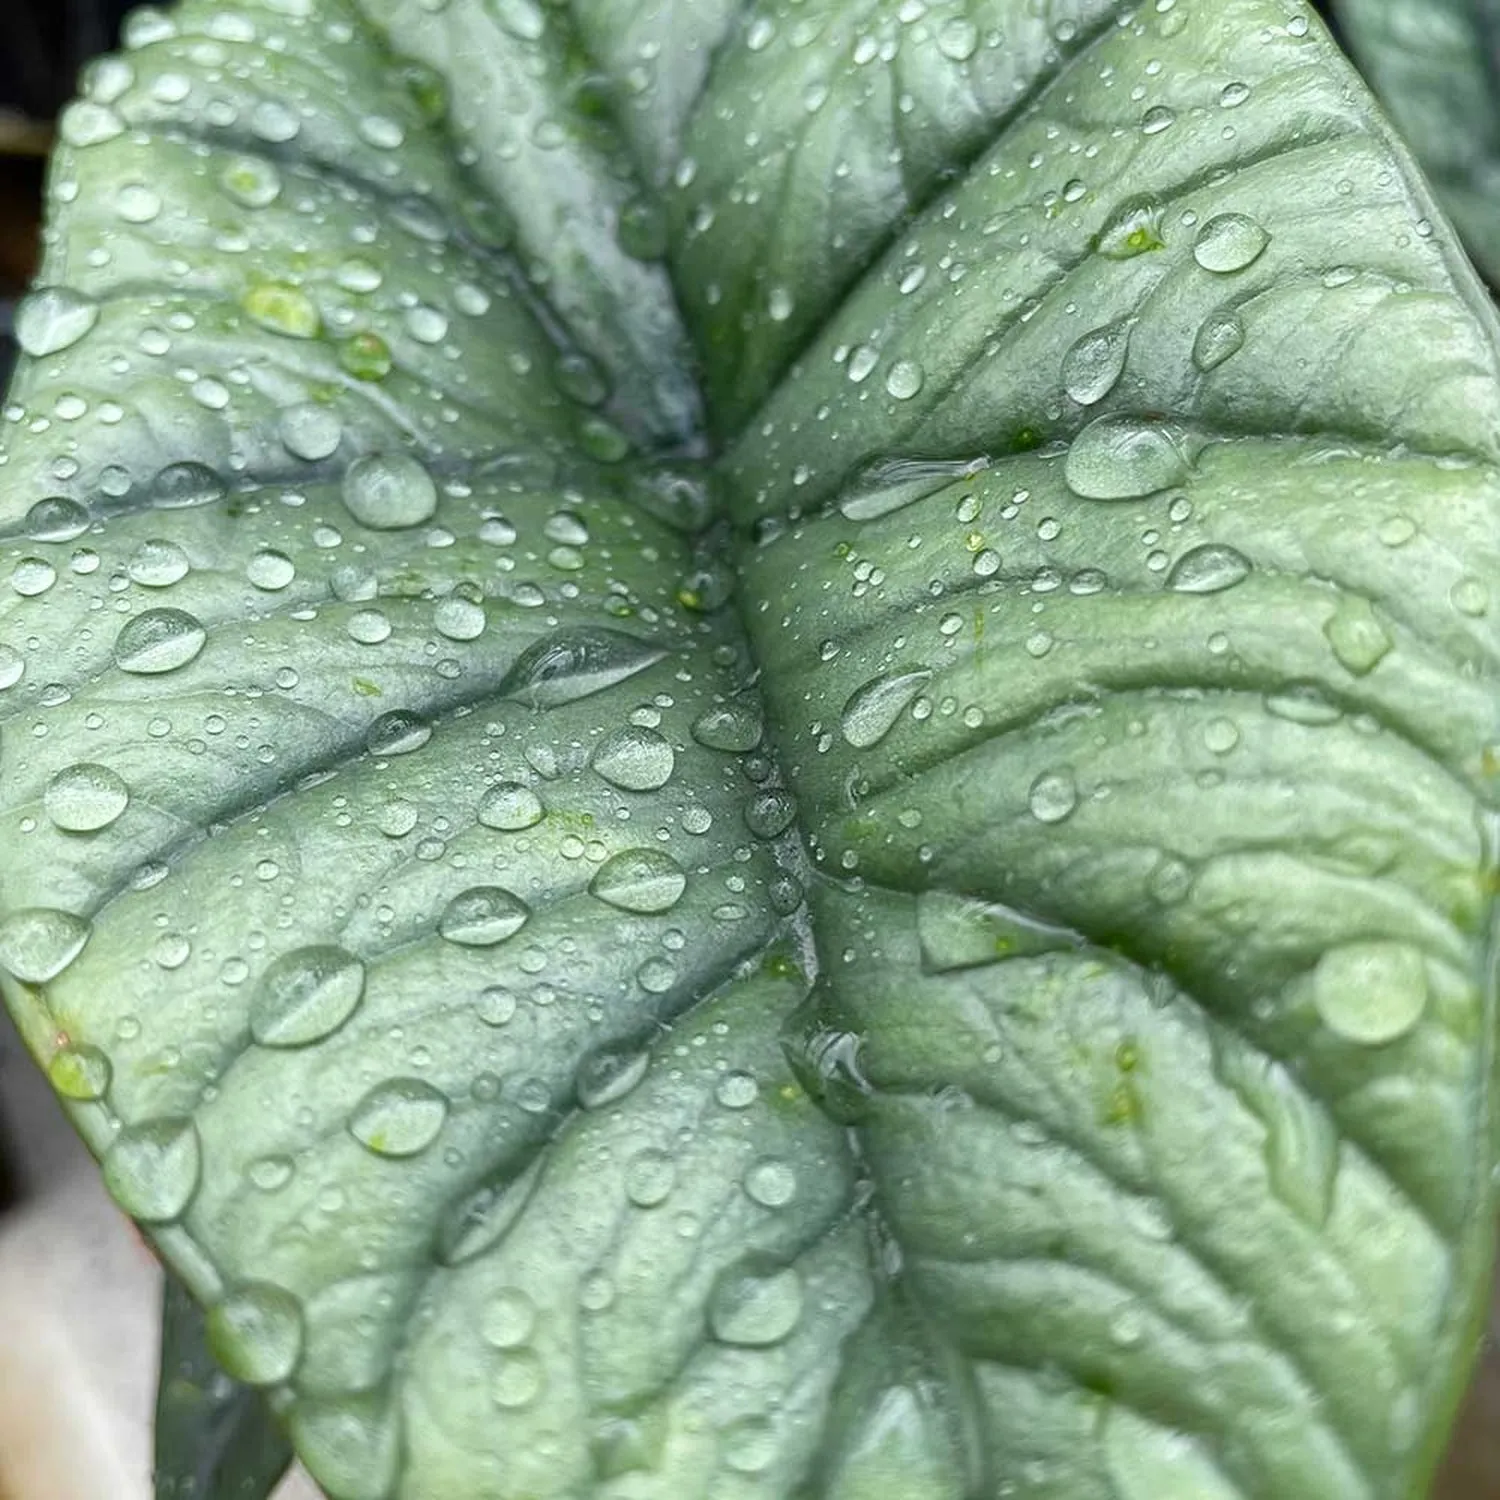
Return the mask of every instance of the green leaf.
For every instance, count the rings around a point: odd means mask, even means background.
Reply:
[[[227,1378],[213,1359],[201,1310],[175,1280],[168,1278],[164,1294],[161,1372],[156,1411],[155,1493],[157,1500],[266,1500],[290,1464],[292,1454],[257,1392]]]
[[[1,967],[6,998],[125,1206],[201,1303],[225,1369],[265,1391],[303,1460],[335,1500],[1405,1500],[1423,1494],[1468,1370],[1487,1284],[1494,1205],[1493,976],[1500,387],[1495,316],[1400,145],[1316,21],[1291,0],[639,3],[510,0],[194,0],[137,16],[60,124],[47,264],[24,308],[0,479]]]
[[[1335,10],[1354,55],[1431,180],[1446,211],[1451,215],[1472,258],[1493,284],[1500,279],[1500,91],[1496,79],[1497,44],[1500,40],[1500,8],[1490,0],[1336,0]]]

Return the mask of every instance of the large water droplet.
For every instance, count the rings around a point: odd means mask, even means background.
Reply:
[[[580,1066],[576,1087],[579,1103],[584,1109],[595,1110],[604,1108],[629,1094],[645,1076],[650,1064],[650,1053],[643,1048],[633,1049],[609,1049],[590,1055]]]
[[[1127,259],[1163,248],[1165,243],[1162,233],[1162,213],[1159,205],[1152,200],[1135,198],[1120,206],[1106,222],[1094,239],[1094,248],[1098,253],[1112,259]]]
[[[519,782],[503,782],[489,789],[482,798],[477,813],[479,823],[494,830],[511,832],[522,831],[535,825],[543,819],[545,811],[542,801],[533,789]]]
[[[1080,433],[1068,450],[1064,471],[1069,487],[1082,498],[1101,500],[1137,499],[1179,483],[1188,476],[1189,464],[1183,449],[1181,432],[1167,424],[1129,415],[1109,415],[1096,419]]]
[[[493,1294],[480,1315],[479,1326],[481,1337],[494,1348],[507,1350],[520,1347],[527,1343],[536,1328],[538,1313],[535,1303],[523,1289],[505,1286]]]
[[[445,1265],[459,1265],[487,1252],[505,1236],[518,1220],[539,1181],[546,1156],[539,1154],[519,1177],[507,1182],[483,1185],[457,1203],[441,1223],[437,1237],[438,1260]]]
[[[302,948],[281,956],[271,964],[258,984],[250,1009],[250,1029],[255,1042],[267,1047],[296,1047],[318,1041],[338,1030],[356,1010],[364,994],[366,971],[362,961],[342,948],[328,945]]]
[[[1197,368],[1206,373],[1223,364],[1242,348],[1245,340],[1245,329],[1239,315],[1231,309],[1222,309],[1209,315],[1198,330],[1192,350],[1192,359]]]
[[[657,914],[671,909],[683,895],[687,884],[686,873],[671,856],[662,851],[642,848],[624,851],[608,859],[596,873],[589,887],[592,894],[613,907],[632,913]]]
[[[21,302],[15,313],[14,330],[16,340],[23,352],[34,357],[44,357],[61,351],[76,343],[93,328],[99,317],[99,305],[94,298],[68,287],[43,287],[34,291]]]
[[[252,1386],[269,1386],[289,1380],[301,1359],[304,1335],[302,1306],[292,1293],[269,1283],[249,1283],[235,1291],[207,1311],[206,1320],[207,1341],[216,1358],[232,1378]]]
[[[129,803],[129,789],[121,777],[107,767],[88,763],[78,763],[56,774],[48,784],[44,794],[44,807],[50,819],[59,829],[72,833],[88,833],[101,830],[113,824],[125,811]]]
[[[667,740],[655,730],[631,725],[605,737],[594,752],[591,763],[595,771],[609,783],[621,789],[639,792],[659,789],[670,779],[675,763],[675,753]]]
[[[310,462],[318,462],[333,455],[342,441],[342,423],[337,413],[329,407],[314,403],[301,403],[284,409],[279,416],[278,429],[282,444],[295,456]]]
[[[377,717],[366,732],[366,747],[372,755],[386,757],[413,753],[423,747],[430,741],[433,732],[431,724],[421,715],[409,710],[392,710]]]
[[[152,479],[151,488],[153,504],[160,509],[186,509],[214,503],[223,498],[225,491],[224,482],[214,470],[203,464],[192,461],[182,461],[164,466]]]
[[[1220,274],[1230,274],[1246,268],[1259,258],[1271,240],[1267,231],[1253,219],[1239,213],[1228,213],[1214,217],[1202,226],[1195,242],[1193,254],[1197,263],[1205,269]]]
[[[448,1113],[448,1101],[444,1095],[424,1081],[413,1078],[399,1078],[379,1084],[367,1093],[352,1112],[348,1128],[353,1137],[374,1154],[392,1158],[403,1158],[417,1155],[431,1145],[442,1129]]]
[[[171,587],[187,575],[191,566],[187,553],[177,543],[164,539],[147,539],[138,547],[127,565],[127,573],[132,581],[144,587],[158,589]]]
[[[344,504],[357,521],[372,529],[390,530],[409,528],[431,520],[438,508],[437,488],[426,468],[412,456],[397,452],[367,454],[355,460],[346,471],[342,486]]]
[[[923,970],[938,973],[986,965],[1017,956],[1029,956],[1081,946],[1082,938],[1067,929],[1047,923],[1005,905],[936,890],[921,893],[917,906],[917,927]]]
[[[1344,596],[1324,627],[1324,632],[1339,662],[1351,673],[1361,676],[1373,670],[1392,648],[1392,640],[1368,600],[1355,596]]]
[[[1064,356],[1062,364],[1063,387],[1067,395],[1079,405],[1092,405],[1103,399],[1118,383],[1128,358],[1131,330],[1128,322],[1121,321],[1087,332],[1075,342]]]
[[[73,914],[52,908],[21,908],[0,920],[0,965],[22,983],[37,985],[51,981],[73,962],[88,942],[92,930],[89,921]]]
[[[612,687],[661,660],[666,651],[629,635],[605,628],[580,628],[560,631],[527,647],[506,674],[500,686],[500,693],[537,709],[549,709]]]
[[[1233,547],[1217,544],[1206,544],[1192,549],[1183,555],[1173,567],[1167,578],[1168,587],[1178,592],[1204,594],[1224,591],[1243,581],[1251,572],[1251,563]]]
[[[967,460],[882,459],[870,464],[851,481],[850,486],[839,498],[838,507],[845,519],[857,521],[871,520],[899,510],[979,474],[989,466],[989,459],[982,456]]]
[[[1405,1035],[1416,1026],[1427,1006],[1428,990],[1425,961],[1420,951],[1406,943],[1379,940],[1341,944],[1322,955],[1313,977],[1313,1000],[1319,1015],[1330,1029],[1351,1042],[1372,1046],[1387,1044]]]
[[[1078,796],[1076,783],[1071,772],[1065,769],[1042,772],[1033,782],[1028,793],[1028,805],[1032,815],[1037,821],[1048,824],[1059,823],[1069,817],[1077,806]]]
[[[878,678],[864,684],[853,692],[843,708],[840,726],[844,739],[855,749],[868,749],[879,743],[892,729],[902,713],[922,691],[934,674],[924,668],[910,672]]]
[[[61,1047],[47,1065],[47,1075],[54,1088],[62,1097],[79,1102],[95,1101],[103,1098],[108,1091],[112,1076],[112,1065],[106,1054],[97,1047],[84,1043],[76,1043]]]
[[[81,503],[67,497],[56,496],[39,500],[27,512],[25,523],[26,534],[31,540],[49,543],[61,543],[73,540],[87,530],[90,522],[89,512]]]
[[[125,1212],[145,1224],[166,1224],[178,1219],[187,1208],[197,1190],[201,1169],[201,1149],[197,1130],[190,1118],[164,1117],[129,1126],[118,1135],[103,1159],[103,1176],[108,1191]]]
[[[711,1295],[708,1317],[712,1334],[723,1343],[745,1347],[767,1347],[783,1341],[794,1329],[802,1317],[804,1295],[801,1277],[794,1267],[752,1263],[731,1268],[720,1276]]]
[[[732,703],[705,710],[691,725],[691,734],[696,741],[708,748],[727,753],[747,753],[759,745],[764,732],[763,719],[757,707],[746,703]]]
[[[244,295],[242,305],[248,317],[262,328],[286,337],[301,339],[314,339],[321,331],[321,318],[316,306],[308,295],[300,289],[284,283],[260,283],[251,287]]]
[[[132,618],[121,629],[115,643],[114,659],[121,671],[141,675],[165,674],[191,663],[204,648],[208,636],[201,622],[186,612],[174,609],[152,609]]]
[[[528,905],[512,892],[497,886],[474,887],[453,898],[448,904],[439,920],[439,931],[444,938],[456,944],[472,947],[494,946],[508,939],[524,926],[531,914]]]

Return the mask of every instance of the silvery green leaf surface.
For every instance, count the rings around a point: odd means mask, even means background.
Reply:
[[[1314,17],[1293,0],[820,0],[685,4],[623,0],[195,0],[137,16],[60,123],[46,265],[23,310],[0,469],[0,965],[6,999],[125,1208],[206,1309],[206,1336],[229,1376],[263,1390],[303,1461],[334,1500],[1410,1500],[1423,1494],[1471,1362],[1490,1266],[1495,1156],[1492,985],[1500,413],[1495,315],[1404,150]]]
[[[1335,11],[1354,55],[1432,181],[1442,203],[1463,236],[1468,251],[1492,284],[1500,278],[1500,43],[1500,7],[1491,0],[1336,0]]]

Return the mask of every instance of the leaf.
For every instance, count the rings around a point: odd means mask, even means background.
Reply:
[[[1492,283],[1500,278],[1500,99],[1495,80],[1496,45],[1500,34],[1500,9],[1488,0],[1337,0],[1335,11],[1355,57],[1433,183],[1441,201],[1462,234],[1466,249]]]
[[[260,1394],[225,1377],[209,1350],[202,1312],[183,1289],[169,1277],[164,1292],[161,1379],[157,1396],[155,1483],[156,1500],[266,1500],[291,1462],[291,1451],[270,1418]]]
[[[335,1500],[680,1500],[1405,1500],[1424,1491],[1472,1357],[1491,1255],[1496,526],[1500,396],[1495,317],[1406,157],[1318,24],[1289,0],[694,4],[261,0],[142,12],[60,125],[48,264],[24,310],[2,478],[0,950],[6,998],[124,1204],[203,1305],[226,1368],[265,1391],[307,1465]]]

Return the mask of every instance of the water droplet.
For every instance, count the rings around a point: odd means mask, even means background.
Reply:
[[[530,787],[518,782],[503,782],[489,789],[482,798],[477,813],[479,823],[491,829],[508,832],[518,832],[536,825],[544,818],[545,810],[540,798]]]
[[[107,767],[89,763],[78,763],[57,773],[48,784],[44,794],[44,807],[50,819],[59,829],[72,833],[90,833],[109,827],[125,812],[130,800],[129,789],[121,777]]]
[[[47,1067],[48,1077],[54,1088],[62,1097],[79,1102],[97,1101],[107,1094],[112,1076],[112,1066],[106,1054],[97,1047],[84,1043],[64,1046],[55,1053]]]
[[[747,829],[758,838],[769,840],[778,838],[789,829],[796,816],[796,803],[789,793],[773,790],[768,790],[756,794],[745,804],[744,819]]]
[[[252,999],[249,1019],[251,1034],[259,1045],[271,1047],[298,1047],[318,1041],[337,1031],[355,1011],[363,997],[366,977],[364,963],[342,948],[330,945],[305,947],[280,956],[265,972]]]
[[[1416,1026],[1427,1006],[1428,992],[1425,961],[1420,951],[1406,943],[1379,940],[1344,944],[1326,952],[1319,962],[1313,976],[1313,1000],[1320,1017],[1330,1029],[1349,1041],[1368,1046],[1384,1045],[1405,1035]]]
[[[26,534],[31,540],[49,543],[61,543],[73,540],[84,533],[90,524],[89,512],[82,504],[67,497],[57,496],[38,501],[27,512],[25,523]]]
[[[795,1198],[798,1185],[795,1169],[788,1163],[776,1158],[763,1158],[752,1165],[745,1174],[744,1187],[748,1196],[763,1207],[774,1208],[783,1207]]]
[[[460,594],[451,594],[438,602],[434,611],[434,624],[439,633],[451,640],[465,642],[476,640],[483,634],[487,624],[487,616],[483,605]]]
[[[1074,776],[1068,770],[1055,770],[1042,773],[1033,781],[1028,794],[1028,805],[1033,817],[1045,824],[1059,823],[1068,818],[1077,806],[1078,794]]]
[[[620,212],[618,224],[618,237],[621,248],[632,258],[644,261],[657,260],[665,255],[669,247],[669,226],[667,216],[661,204],[654,199],[644,196],[637,196],[625,203]]]
[[[247,580],[255,587],[268,592],[277,592],[289,586],[296,576],[296,567],[290,558],[281,552],[273,550],[265,550],[254,554],[247,564],[246,571]]]
[[[675,754],[669,742],[657,731],[632,725],[617,731],[605,738],[595,750],[591,762],[594,770],[612,785],[624,790],[641,792],[659,789],[670,780],[675,764]]]
[[[403,1158],[417,1155],[429,1147],[441,1131],[448,1113],[448,1101],[444,1095],[424,1081],[413,1078],[397,1078],[377,1085],[366,1094],[352,1112],[348,1127],[351,1135],[371,1152],[384,1157]]]
[[[262,157],[245,155],[232,158],[221,171],[219,181],[225,193],[243,206],[254,209],[268,207],[280,195],[282,185],[280,173],[274,163]]]
[[[17,981],[38,986],[53,980],[75,960],[87,943],[91,934],[91,924],[83,918],[56,908],[20,908],[0,920],[0,963]]]
[[[900,359],[893,363],[886,376],[885,384],[888,395],[897,400],[908,400],[920,393],[926,376],[921,365],[909,359]]]
[[[737,1110],[748,1108],[759,1098],[759,1086],[753,1075],[743,1071],[733,1071],[720,1078],[715,1087],[715,1097],[718,1103],[725,1108]]]
[[[268,1283],[250,1283],[239,1288],[207,1311],[205,1326],[208,1343],[216,1358],[233,1379],[252,1386],[269,1386],[289,1380],[301,1359],[304,1335],[303,1310],[292,1293]]]
[[[636,1154],[626,1165],[624,1180],[626,1194],[631,1203],[641,1208],[657,1207],[669,1196],[676,1182],[676,1169],[672,1158],[664,1152],[648,1148]]]
[[[1192,359],[1197,368],[1206,373],[1223,364],[1242,348],[1245,340],[1245,330],[1239,315],[1231,309],[1222,309],[1207,316],[1197,333],[1192,351]]]
[[[457,1202],[440,1225],[437,1238],[438,1257],[442,1264],[452,1266],[463,1264],[492,1249],[514,1226],[529,1201],[539,1179],[546,1155],[538,1155],[518,1177],[508,1182],[485,1184]]]
[[[183,461],[164,466],[152,479],[153,504],[160,509],[179,509],[192,508],[217,502],[225,495],[225,487],[219,476],[205,465],[191,461]]]
[[[58,123],[58,135],[65,144],[78,149],[84,149],[117,138],[125,129],[124,122],[117,112],[103,104],[84,99],[73,102],[64,109]]]
[[[343,502],[356,520],[372,529],[388,530],[409,528],[431,520],[438,508],[437,489],[428,471],[415,458],[403,453],[371,453],[356,459],[345,472],[342,487]]]
[[[1112,259],[1126,259],[1163,248],[1165,243],[1162,233],[1162,213],[1159,206],[1152,200],[1136,199],[1123,204],[1109,219],[1095,237],[1094,248],[1100,254]]]
[[[353,335],[340,346],[339,357],[341,366],[356,379],[369,382],[382,380],[393,369],[393,360],[388,344],[377,334],[367,331]]]
[[[536,709],[548,709],[572,702],[618,684],[664,658],[664,650],[615,630],[586,627],[560,631],[529,646],[505,675],[499,690],[501,695],[521,701]]]
[[[937,32],[937,45],[943,56],[954,62],[963,62],[972,57],[978,45],[979,34],[977,26],[964,16],[950,17],[942,23]]]
[[[23,299],[15,311],[14,335],[22,351],[34,357],[45,357],[71,347],[93,328],[99,317],[99,305],[94,298],[69,287],[41,287]]]
[[[1081,498],[1100,500],[1138,499],[1184,481],[1190,471],[1180,432],[1167,424],[1127,415],[1106,415],[1089,424],[1071,444],[1065,462],[1065,481]]]
[[[1062,376],[1064,389],[1069,398],[1081,405],[1092,405],[1103,399],[1118,384],[1128,358],[1131,330],[1128,322],[1119,321],[1086,333],[1073,344],[1062,359]]]
[[[177,609],[152,609],[132,618],[119,630],[114,649],[115,663],[122,671],[139,675],[157,675],[177,670],[195,660],[205,647],[207,636],[204,626],[193,616]]]
[[[1324,627],[1324,632],[1339,662],[1352,673],[1360,677],[1372,670],[1392,649],[1392,641],[1368,600],[1354,596],[1344,596]]]
[[[482,1338],[494,1348],[507,1350],[523,1346],[530,1338],[536,1327],[537,1319],[537,1308],[531,1297],[521,1288],[507,1287],[498,1290],[486,1304],[480,1316],[480,1333]]]
[[[917,897],[917,931],[923,970],[932,974],[988,965],[1011,957],[1028,956],[1076,948],[1083,940],[1075,933],[1002,904],[932,889]]]
[[[52,588],[56,582],[57,574],[51,563],[42,558],[22,558],[16,564],[11,576],[12,587],[17,594],[26,598],[38,597]]]
[[[1490,592],[1488,587],[1481,579],[1470,576],[1458,580],[1450,589],[1450,600],[1457,612],[1471,618],[1480,618],[1487,613],[1490,603]]]
[[[1290,682],[1266,694],[1264,701],[1268,712],[1281,719],[1309,727],[1320,727],[1335,723],[1342,717],[1342,711],[1337,703],[1331,701],[1315,682]]]
[[[857,521],[871,520],[899,510],[977,475],[990,466],[987,456],[959,461],[901,459],[881,459],[867,466],[854,480],[838,501],[839,510],[846,519]]]
[[[1170,107],[1158,105],[1148,109],[1142,117],[1141,125],[1142,133],[1148,136],[1156,135],[1168,129],[1175,123],[1176,117],[1175,113]]]
[[[283,409],[278,420],[278,430],[281,441],[290,453],[309,462],[318,462],[333,455],[342,441],[342,423],[337,413],[329,407],[310,402],[297,404]]]
[[[763,736],[764,728],[760,711],[752,704],[732,703],[707,709],[691,725],[691,734],[696,741],[707,748],[727,753],[744,754],[757,748]]]
[[[187,575],[191,565],[187,554],[176,543],[163,539],[148,539],[139,546],[127,565],[127,573],[131,580],[144,587],[157,588],[170,587]]]
[[[413,753],[424,747],[432,737],[432,726],[424,717],[410,710],[392,710],[377,717],[367,730],[366,745],[370,755],[386,757]]]
[[[124,1211],[145,1224],[166,1224],[178,1219],[187,1208],[197,1190],[201,1169],[201,1150],[197,1130],[190,1118],[164,1117],[129,1126],[120,1132],[102,1160],[103,1175],[107,1190]]]
[[[645,1076],[650,1064],[650,1053],[643,1049],[610,1049],[595,1053],[585,1059],[579,1070],[576,1087],[579,1103],[584,1109],[597,1110],[606,1107],[629,1094]]]
[[[0,642],[0,691],[5,691],[13,687],[22,680],[26,669],[25,658],[15,648]]]
[[[932,672],[924,668],[915,671],[874,679],[855,690],[845,704],[840,721],[841,732],[847,743],[857,749],[868,749],[879,743],[892,729],[902,713],[932,679]]]
[[[1208,544],[1193,548],[1182,556],[1172,568],[1167,579],[1167,586],[1178,593],[1208,594],[1224,591],[1243,581],[1251,572],[1251,563],[1233,547],[1217,544]]]
[[[1215,216],[1202,226],[1196,238],[1193,253],[1198,264],[1205,269],[1218,274],[1230,274],[1246,268],[1257,260],[1269,243],[1270,237],[1266,230],[1252,219],[1237,212]]]
[[[595,897],[620,910],[642,914],[658,914],[669,910],[679,901],[687,886],[687,876],[679,864],[665,852],[643,848],[624,851],[608,859],[597,871],[588,889]]]
[[[524,1408],[534,1402],[544,1389],[546,1380],[544,1367],[535,1352],[529,1349],[519,1349],[505,1354],[491,1383],[492,1398],[498,1406],[508,1409]]]
[[[528,905],[512,892],[497,886],[473,887],[453,898],[443,911],[438,926],[439,933],[450,942],[469,947],[485,947],[497,945],[511,937],[525,925],[531,914]]]
[[[794,1267],[751,1263],[729,1269],[719,1277],[711,1296],[708,1313],[709,1325],[714,1337],[723,1343],[744,1347],[767,1347],[783,1341],[795,1328],[802,1317],[804,1294],[801,1278]]]

